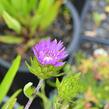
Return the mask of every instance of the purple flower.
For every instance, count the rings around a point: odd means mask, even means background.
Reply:
[[[40,64],[45,65],[47,65],[60,66],[64,65],[63,59],[65,59],[68,55],[66,51],[64,45],[63,47],[63,42],[59,41],[58,43],[56,39],[52,41],[49,39],[46,40],[42,40],[32,48],[34,53],[34,54],[40,63]]]

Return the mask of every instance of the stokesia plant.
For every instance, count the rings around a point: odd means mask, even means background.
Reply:
[[[39,92],[39,90],[41,86],[42,83],[43,85],[43,80],[53,77],[57,76],[58,75],[58,71],[61,69],[64,64],[64,63],[65,62],[61,61],[67,57],[67,53],[65,49],[65,47],[63,47],[63,42],[59,41],[61,42],[57,42],[57,40],[50,41],[52,40],[49,39],[47,40],[42,40],[37,44],[33,47],[33,51],[35,56],[32,60],[31,58],[31,65],[30,67],[27,63],[28,69],[29,67],[30,72],[37,76],[40,80],[38,85],[36,89],[35,88],[35,93],[38,92]],[[32,102],[36,96],[36,94],[33,95],[35,96],[31,97],[30,97],[29,101],[26,106],[25,109],[28,109],[30,106]]]
[[[2,17],[9,29],[6,31],[5,31],[4,35],[0,35],[0,42],[4,43],[13,44],[17,44],[18,46],[18,48],[16,49],[18,53],[22,54],[29,48],[35,44],[41,37],[41,33],[47,29],[55,19],[58,13],[58,11],[60,7],[63,2],[63,0],[0,0],[0,16]],[[10,29],[12,30],[9,30]]]
[[[56,96],[54,100],[54,103],[52,103],[52,100],[48,99],[45,94],[44,92],[44,88],[45,84],[44,85],[44,80],[54,77],[57,77],[64,74],[64,73],[59,74],[60,69],[62,68],[65,63],[63,61],[68,55],[66,51],[64,45],[63,47],[63,42],[59,41],[58,43],[56,39],[52,41],[49,39],[44,39],[42,40],[32,48],[33,51],[35,56],[32,58],[30,60],[31,65],[30,65],[26,62],[28,68],[30,72],[39,78],[39,82],[36,88],[33,86],[31,82],[25,85],[24,89],[24,93],[29,99],[25,107],[25,109],[29,109],[30,106],[33,101],[36,97],[37,96],[41,97],[43,101],[44,107],[46,109],[52,109],[50,108],[57,109],[64,109],[63,105],[67,106],[68,108],[65,109],[69,109],[69,104],[76,95],[78,94],[79,90],[79,76],[78,74],[72,75],[72,73],[68,74],[70,75],[65,76],[61,83],[58,79],[56,82],[56,86],[58,90],[58,96],[56,93]],[[48,104],[48,106],[45,105]],[[40,90],[41,88],[41,92]]]

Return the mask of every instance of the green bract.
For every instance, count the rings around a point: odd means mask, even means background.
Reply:
[[[51,65],[47,65],[45,66],[40,64],[36,58],[36,57],[32,58],[30,60],[31,65],[29,65],[26,61],[27,68],[28,66],[29,71],[39,78],[42,79],[47,79],[53,77],[61,75],[59,73],[58,75],[60,68],[61,70],[62,66],[60,67],[56,67]]]
[[[75,74],[77,75],[71,74],[73,75],[69,75],[65,77],[64,78],[61,83],[57,80],[58,95],[61,100],[66,102],[70,102],[75,96],[76,98],[76,96],[79,92],[80,91],[80,87],[81,87],[79,82],[80,74]]]

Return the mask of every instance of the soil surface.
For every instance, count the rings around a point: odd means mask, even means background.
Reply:
[[[96,37],[100,39],[104,39],[109,40],[109,0],[91,0],[88,2],[90,2],[88,7],[88,11],[85,17],[84,16],[84,21],[82,27],[83,25],[82,32],[83,36],[92,37]],[[109,51],[109,46],[102,45],[102,44],[93,43],[85,42],[87,43],[83,43],[82,46],[82,50],[88,54],[90,54],[88,55],[92,54],[95,49],[102,48],[106,50],[107,51]]]
[[[83,34],[86,36],[93,37],[97,37],[105,39],[109,39],[109,0],[90,0],[90,1],[87,14],[85,17],[84,21],[83,30]]]

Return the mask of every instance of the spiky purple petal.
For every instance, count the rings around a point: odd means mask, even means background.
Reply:
[[[34,53],[34,54],[40,63],[40,64],[45,65],[52,65],[57,67],[60,66],[64,65],[63,59],[65,59],[68,55],[66,51],[64,45],[63,47],[63,42],[59,41],[58,43],[56,39],[52,41],[49,39],[46,40],[42,40],[32,48]]]

